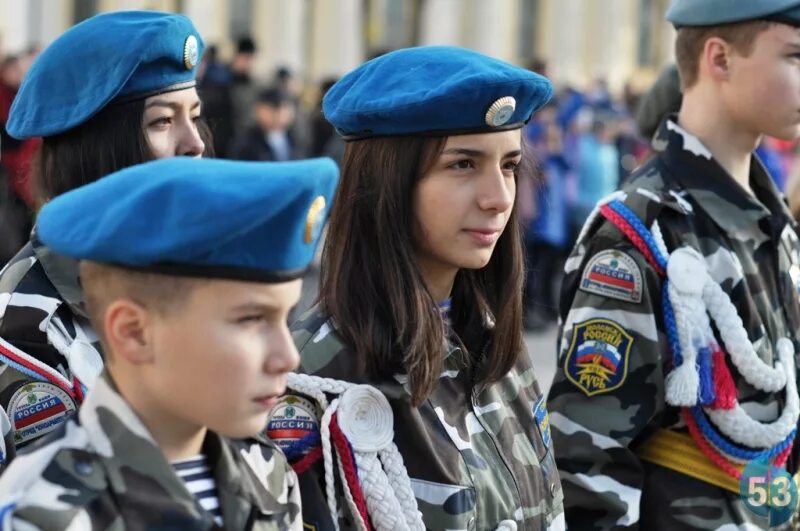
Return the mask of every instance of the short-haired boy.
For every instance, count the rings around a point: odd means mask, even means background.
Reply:
[[[0,520],[3,529],[114,529],[299,529],[301,512],[296,477],[277,447],[258,433],[265,428],[268,412],[285,389],[286,375],[298,365],[298,356],[287,327],[287,316],[299,299],[302,274],[311,260],[339,174],[334,162],[324,159],[287,163],[250,163],[179,157],[131,167],[55,199],[42,209],[38,222],[40,238],[55,252],[81,260],[81,277],[93,326],[100,336],[108,365],[76,416],[51,436],[18,457],[0,478]]]

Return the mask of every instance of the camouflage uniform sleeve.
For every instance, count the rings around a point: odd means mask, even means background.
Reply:
[[[262,501],[271,521],[278,523],[278,529],[287,530],[302,530],[302,508],[297,477],[283,453],[275,443],[262,435],[258,435],[249,439],[241,441],[230,440],[244,460],[245,466],[257,477],[260,484],[266,488],[266,492],[261,491],[264,497]],[[225,516],[225,505],[221,505]],[[235,506],[231,511],[236,512]]]
[[[288,523],[289,530],[303,530],[302,509],[302,502],[299,484],[297,475],[287,461],[284,461],[286,481],[287,481],[287,504],[294,507],[298,508],[298,510]]]
[[[592,237],[579,242],[568,261],[561,299],[562,320],[557,369],[548,399],[557,465],[562,479],[568,528],[573,530],[638,529],[643,470],[641,463],[632,448],[656,424],[663,409],[662,336],[659,331],[660,313],[660,279],[640,253],[624,241],[613,226],[604,223]]]

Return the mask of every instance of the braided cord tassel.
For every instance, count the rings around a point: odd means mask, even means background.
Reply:
[[[672,371],[665,378],[666,400],[669,405],[687,407],[693,406],[698,403],[700,380],[696,365],[697,351],[692,343],[690,335],[691,319],[690,308],[681,303],[681,299],[673,283],[669,283],[668,294],[676,325],[678,340],[683,358],[680,365],[675,365]]]
[[[352,515],[360,530],[371,531],[371,529],[366,502],[359,483],[353,450],[340,428],[337,419],[337,415],[333,415],[331,423],[331,432],[337,452],[339,466],[345,497],[351,510]]]
[[[333,471],[333,456],[331,448],[331,441],[330,428],[331,420],[338,406],[338,399],[334,399],[321,418],[320,428],[323,457],[326,497],[330,514],[334,528],[338,531],[339,527],[338,522],[338,515],[335,490],[335,479]]]
[[[357,452],[355,456],[358,473],[365,495],[367,505],[372,522],[378,531],[408,531],[409,527],[406,523],[402,508],[389,483],[376,454],[370,453]]]
[[[734,408],[737,400],[736,395],[737,392],[733,378],[727,366],[725,359],[725,355],[718,345],[714,344],[712,348],[713,352],[713,379],[716,397],[714,401],[710,406],[713,409],[721,409],[728,410]]]
[[[711,348],[705,347],[701,347],[698,351],[698,368],[700,385],[699,388],[699,403],[704,406],[712,404],[716,400],[716,396],[713,379],[712,358]]]
[[[415,531],[425,531],[425,526],[422,519],[422,515],[418,508],[417,500],[410,485],[410,479],[403,461],[398,449],[393,441],[388,447],[379,453],[380,458],[389,480],[389,482],[393,489],[401,506],[407,523],[410,530]]]
[[[748,337],[742,321],[729,297],[717,283],[711,282],[705,285],[703,292],[703,300],[709,313],[716,323],[721,337],[732,362],[747,382],[758,389],[769,392],[779,391],[786,385],[787,375],[781,366],[773,367],[764,362],[758,355]]]

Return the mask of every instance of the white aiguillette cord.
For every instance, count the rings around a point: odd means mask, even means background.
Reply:
[[[327,501],[334,525],[338,528],[338,519],[334,485],[333,460],[331,445],[330,424],[333,414],[337,413],[337,423],[353,449],[358,471],[358,475],[372,524],[380,531],[421,531],[425,529],[402,457],[393,441],[393,413],[385,396],[374,387],[314,376],[293,373],[288,376],[287,388],[314,398],[324,410],[320,428],[322,442]],[[339,462],[340,481],[345,491],[345,497],[355,520],[360,521],[341,466]],[[340,395],[329,404],[324,393]],[[364,527],[363,521],[357,526]]]
[[[682,247],[669,254],[667,274],[670,283],[668,292],[675,317],[683,362],[666,376],[666,400],[673,406],[690,407],[698,405],[699,379],[696,366],[698,344],[707,345],[713,337],[709,317],[713,319],[731,361],[745,380],[755,388],[768,392],[786,391],[786,403],[778,419],[770,423],[762,423],[754,419],[736,402],[732,409],[703,408],[720,431],[737,443],[753,448],[769,448],[781,443],[795,428],[800,417],[800,404],[795,377],[794,346],[789,338],[779,338],[775,346],[780,362],[775,368],[759,357],[730,298],[710,276],[702,256],[691,247]],[[662,251],[667,254],[659,228],[654,223],[653,232]]]

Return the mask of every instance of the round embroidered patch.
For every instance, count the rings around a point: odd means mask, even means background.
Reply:
[[[598,253],[591,258],[584,270],[579,286],[580,290],[606,297],[640,304],[642,296],[642,276],[641,271],[634,259],[624,252],[615,250],[605,250]]]
[[[270,413],[267,425],[266,435],[284,450],[292,444],[306,436],[319,431],[319,419],[316,406],[308,399],[294,395],[288,395],[281,398]]]
[[[9,402],[8,411],[14,433],[15,444],[19,445],[41,436],[53,430],[57,427],[76,411],[76,405],[72,398],[64,391],[56,385],[46,382],[31,382],[20,387],[12,396]]]

